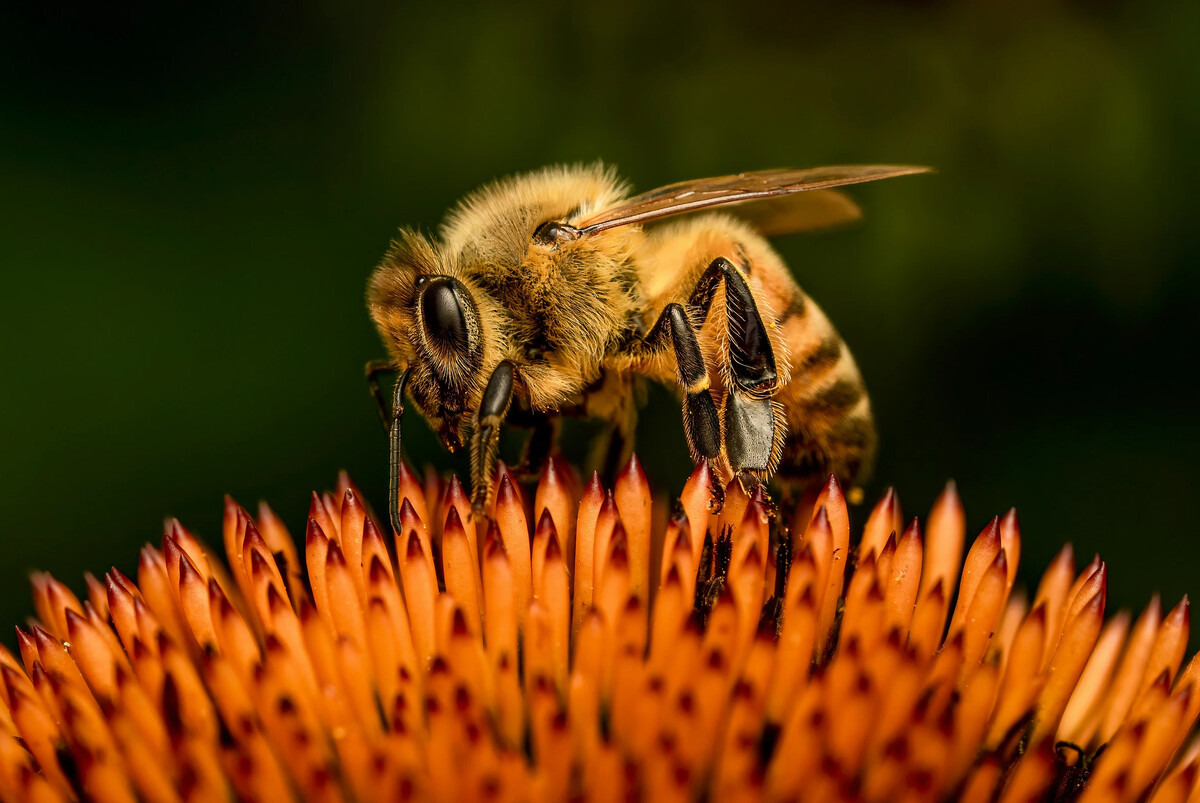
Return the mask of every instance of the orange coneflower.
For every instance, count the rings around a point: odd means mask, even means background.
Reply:
[[[1157,597],[1135,621],[1127,612],[1104,622],[1107,566],[1097,558],[1077,574],[1069,546],[1051,563],[1030,601],[1014,584],[1022,536],[1014,513],[992,520],[967,547],[964,514],[953,484],[942,493],[925,522],[903,523],[899,500],[890,490],[870,513],[855,547],[843,492],[832,478],[814,502],[779,512],[731,483],[721,512],[709,512],[711,474],[701,465],[689,479],[672,514],[656,502],[635,459],[607,490],[594,475],[584,488],[567,464],[554,460],[531,495],[502,468],[490,517],[477,519],[459,482],[400,471],[401,531],[387,538],[344,475],[335,494],[313,495],[303,551],[265,504],[255,518],[227,500],[224,525],[225,563],[174,520],[157,548],[143,549],[135,582],[113,568],[102,582],[89,575],[85,601],[45,573],[32,577],[37,620],[17,630],[19,656],[0,648],[0,798],[10,801],[505,799],[509,800],[742,800],[1183,801],[1200,797],[1200,747],[1184,745],[1200,710],[1200,661],[1180,672],[1188,635],[1187,599],[1164,614]]]

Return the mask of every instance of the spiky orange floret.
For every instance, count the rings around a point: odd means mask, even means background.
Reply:
[[[571,468],[557,459],[548,466],[532,496],[502,469],[490,518],[476,520],[459,481],[401,471],[402,531],[386,538],[345,475],[336,494],[313,495],[303,552],[265,504],[255,518],[228,500],[223,524],[227,566],[177,522],[169,523],[161,547],[143,549],[135,583],[113,568],[102,583],[88,575],[86,601],[46,574],[33,575],[36,622],[18,632],[19,658],[0,647],[0,795],[6,800],[382,800],[411,799],[614,800],[634,796],[657,800],[1123,800],[1184,801],[1199,794],[1200,750],[1183,745],[1200,711],[1200,661],[1178,675],[1189,635],[1187,598],[1165,615],[1156,597],[1135,622],[1125,611],[1104,623],[1107,566],[1096,558],[1077,575],[1069,546],[1051,563],[1030,602],[1014,585],[1022,535],[1014,512],[991,521],[966,549],[964,512],[951,483],[925,520],[904,525],[898,498],[890,489],[870,513],[854,549],[845,498],[832,478],[816,500],[779,513],[732,483],[720,513],[709,513],[712,477],[703,465],[688,480],[673,513],[654,497],[635,459],[607,490],[594,475],[584,488]]]

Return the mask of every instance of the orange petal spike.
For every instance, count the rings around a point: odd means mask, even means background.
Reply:
[[[823,640],[828,637],[836,615],[838,602],[841,597],[845,582],[846,564],[849,554],[849,521],[845,498],[835,477],[831,474],[816,501],[815,510],[825,509],[832,537],[832,559],[825,592],[822,602],[820,628]]]
[[[476,539],[475,516],[469,497],[456,475],[452,475],[447,488],[440,522],[443,528],[451,508],[455,509],[467,538],[473,560],[478,566],[478,547]],[[506,470],[501,463],[501,484],[508,475]],[[524,508],[522,504],[518,504],[523,517]]]
[[[891,578],[891,569],[896,549],[897,537],[896,533],[891,533],[885,542],[882,550],[874,554],[875,560],[874,566],[875,578],[884,588]]]
[[[308,518],[306,545],[306,566],[308,567],[310,583],[316,609],[331,628],[333,625],[328,594],[328,587],[326,579],[326,566],[331,543],[319,522],[314,518]]]
[[[360,650],[365,650],[367,641],[363,609],[353,578],[362,572],[351,570],[340,547],[335,543],[331,543],[326,558],[325,576],[330,614],[334,629],[339,638],[347,638]]]
[[[314,491],[311,496],[308,518],[317,522],[324,535],[332,542],[338,542],[340,538],[338,524],[330,508],[326,506],[325,502],[321,495]]]
[[[1042,576],[1034,598],[1034,607],[1044,604],[1047,624],[1044,661],[1049,662],[1062,631],[1062,624],[1065,613],[1065,608],[1073,598],[1068,595],[1075,575],[1074,566],[1074,555],[1072,546],[1068,543],[1060,551]]]
[[[965,632],[964,666],[970,671],[982,660],[1004,607],[1008,573],[1007,554],[1001,549],[981,579],[972,601],[970,609],[963,625]]]
[[[426,521],[419,516],[407,497],[401,504],[400,514],[401,532],[395,535],[396,553],[401,555],[407,547],[408,534],[416,532],[421,542],[422,549],[427,561],[429,571],[436,576],[436,569],[434,564],[431,533]]]
[[[685,595],[677,566],[672,565],[660,586],[651,615],[650,666],[659,671],[666,665],[670,653],[682,629],[690,601]]]
[[[367,517],[365,509],[352,489],[346,488],[342,496],[340,527],[341,536],[341,547],[361,602],[365,604],[365,576],[363,570],[363,551],[364,525]]]
[[[413,529],[408,535],[407,544],[399,557],[400,573],[411,624],[414,646],[422,667],[428,666],[433,657],[435,649],[434,601],[438,593],[437,578],[430,570],[420,538]]]
[[[288,576],[287,580],[289,588],[300,588],[306,585],[302,567],[294,539],[283,522],[265,501],[259,503],[257,520],[259,532],[267,544],[272,555],[282,554]]]
[[[735,528],[744,518],[746,507],[749,503],[750,499],[739,481],[735,478],[725,487],[724,498],[724,505],[720,513],[717,517],[716,528],[718,532],[727,528]]]
[[[245,529],[242,551],[245,571],[251,581],[251,586],[255,586],[254,569],[256,562],[260,565],[260,571],[265,571],[269,576],[270,582],[279,588],[284,589],[289,587],[286,582],[275,558],[275,554],[253,522],[247,522]]]
[[[138,584],[146,604],[154,614],[160,626],[164,628],[177,643],[193,645],[194,641],[189,630],[179,603],[177,587],[171,584],[162,554],[150,546],[146,546],[142,550],[139,562],[138,575]]]
[[[35,572],[31,578],[34,588],[35,609],[39,617],[54,634],[60,638],[65,638],[67,631],[66,613],[71,611],[82,616],[83,612],[82,604],[72,591],[48,573]]]
[[[999,682],[999,671],[995,665],[984,664],[976,669],[970,676],[954,714],[953,730],[954,738],[950,745],[951,751],[947,764],[947,771],[944,789],[953,789],[961,780],[975,759],[992,711]]]
[[[362,573],[364,584],[364,588],[369,596],[371,592],[370,585],[370,578],[375,560],[379,561],[381,570],[385,572],[387,579],[394,583],[395,581],[392,562],[382,535],[373,521],[368,517],[364,523],[362,566]]]
[[[417,476],[405,462],[401,461],[399,465],[399,498],[402,504],[406,501],[419,519],[423,522],[430,522],[429,509],[427,505],[425,491],[420,480]],[[395,537],[400,538],[402,533],[396,533]]]
[[[391,640],[401,667],[411,678],[415,678],[418,668],[418,662],[414,645],[408,610],[401,596],[386,555],[372,556],[367,579],[369,601],[382,607],[392,627]],[[368,622],[368,633],[374,633],[373,629]]]
[[[134,609],[134,598],[120,581],[116,579],[114,569],[105,574],[106,589],[112,620],[115,628],[126,651],[132,651],[132,637],[138,633]]]
[[[169,534],[183,552],[192,562],[195,569],[199,572],[206,584],[212,572],[208,557],[207,550],[176,518],[170,518],[167,523],[165,536]]]
[[[680,504],[687,517],[689,524],[689,541],[693,554],[693,560],[698,563],[709,521],[709,515],[715,489],[717,485],[707,460],[701,460],[687,480],[680,496]]]
[[[247,683],[252,678],[254,665],[260,660],[260,653],[254,633],[246,622],[234,608],[220,586],[214,579],[209,579],[208,590],[210,613],[216,634],[216,642],[220,652],[226,656]]]
[[[1190,605],[1188,597],[1185,595],[1180,601],[1163,619],[1150,652],[1142,680],[1141,692],[1162,672],[1166,671],[1169,679],[1173,680],[1181,664],[1188,641],[1190,618]]]
[[[619,514],[612,491],[606,491],[597,517],[593,539],[593,557],[592,561],[594,578],[593,582],[598,597],[606,568],[605,564],[611,551],[612,544],[615,528],[619,521]]]
[[[496,524],[493,519],[489,524],[484,546],[483,585],[485,643],[495,662],[503,655],[515,658],[517,651],[517,618],[511,565],[504,550],[504,544]]]
[[[871,552],[880,553],[889,535],[902,532],[902,524],[900,504],[894,489],[890,486],[872,510],[864,526],[862,537],[857,549],[858,555],[862,557]]]
[[[651,493],[647,479],[635,454],[631,454],[629,460],[617,477],[614,490],[614,498],[620,518],[626,530],[630,572],[630,592],[644,601],[649,601],[651,534]]]
[[[1101,561],[1079,588],[1079,592],[1074,597],[1064,621],[1064,630],[1068,627],[1095,594],[1107,586],[1107,566]]]
[[[216,646],[217,641],[211,615],[206,582],[187,555],[181,553],[179,557],[179,595],[184,614],[192,634],[201,647]]]
[[[563,462],[560,456],[556,456],[547,461],[539,480],[535,494],[534,509],[534,521],[540,522],[544,512],[548,510],[559,532],[559,539],[567,567],[574,567],[575,520],[572,495],[570,487],[569,467]]]
[[[737,536],[735,540],[739,543],[752,543],[756,546],[760,556],[764,559],[769,552],[769,530],[770,514],[765,504],[757,499],[752,499],[748,506],[737,530]]]
[[[1105,702],[1106,706],[1097,737],[1104,744],[1111,740],[1129,712],[1142,686],[1142,682],[1158,632],[1162,616],[1161,599],[1155,594],[1146,608],[1133,625],[1128,642],[1116,671]]]
[[[250,598],[250,583],[244,567],[242,548],[245,530],[245,523],[249,518],[228,494],[224,498],[222,530],[223,540],[226,554],[234,580],[245,597]]]
[[[1148,794],[1152,785],[1160,776],[1182,741],[1185,730],[1184,723],[1194,690],[1188,687],[1171,696],[1150,720],[1146,735],[1130,767],[1129,788],[1140,798]]]
[[[589,607],[593,604],[595,584],[594,557],[595,532],[599,513],[605,498],[604,491],[598,474],[594,472],[583,492],[579,505],[577,518],[574,572],[574,592],[572,620],[572,638],[578,640],[580,627]]]
[[[804,534],[804,541],[810,549],[816,572],[815,598],[818,608],[818,650],[824,644],[828,635],[828,629],[823,617],[824,603],[828,588],[833,584],[830,577],[833,572],[834,554],[833,536],[828,517],[823,507],[817,509]]]
[[[546,550],[551,533],[558,533],[552,516],[548,510],[543,510],[537,522],[531,547],[532,573],[532,592],[534,597],[541,597],[544,592],[542,585]]]
[[[71,654],[95,696],[112,700],[116,693],[116,659],[109,649],[107,642],[85,617],[68,610],[66,620]]]
[[[1121,611],[1105,625],[1095,648],[1071,696],[1059,727],[1058,738],[1080,745],[1088,745],[1100,724],[1100,720],[1121,651],[1125,645],[1131,619],[1128,611]]]
[[[914,519],[896,544],[895,554],[891,562],[891,570],[885,590],[886,616],[887,627],[899,627],[903,633],[907,633],[914,612],[922,574],[923,544],[918,521]]]
[[[469,632],[477,636],[482,633],[480,607],[479,582],[466,531],[456,508],[451,507],[448,511],[444,527],[442,545],[442,562],[446,591],[453,596],[462,610]]]
[[[501,475],[495,502],[495,517],[512,570],[518,623],[522,622],[532,591],[532,571],[529,527],[521,500],[513,483],[506,472]]]
[[[921,595],[925,595],[938,581],[942,581],[945,598],[950,599],[954,594],[960,574],[965,535],[965,513],[954,482],[950,481],[936,500],[928,517],[926,531],[926,568],[922,578]]]
[[[1069,623],[1050,662],[1046,684],[1040,696],[1033,738],[1039,740],[1056,732],[1070,694],[1078,680],[1098,638],[1102,626],[1106,594],[1106,584],[1102,584],[1079,609],[1077,614]]]
[[[85,583],[88,590],[88,599],[98,616],[102,619],[109,619],[109,613],[106,586],[95,575],[90,572],[84,572]]]
[[[559,544],[557,534],[552,531],[547,544],[543,569],[542,596],[547,611],[550,630],[551,674],[560,693],[565,692],[567,684],[569,665],[570,606],[570,584],[565,557]]]
[[[1011,592],[1015,583],[1021,552],[1020,526],[1015,507],[1010,509],[1000,521],[1001,546],[1007,556],[1009,568],[1006,595]]]
[[[685,512],[681,509],[677,509],[670,519],[663,538],[662,551],[658,574],[658,585],[661,587],[679,555],[681,550],[686,550],[689,558],[691,554],[689,528]]]
[[[954,632],[962,627],[971,605],[973,598],[985,572],[995,559],[1001,548],[1001,543],[998,518],[993,518],[976,539],[969,550],[963,565],[959,594],[951,621],[950,632]]]
[[[58,729],[49,715],[24,692],[16,689],[10,689],[12,704],[12,717],[23,739],[25,747],[36,760],[40,769],[55,790],[72,800],[75,796],[62,770],[57,757],[57,745],[61,739]]]

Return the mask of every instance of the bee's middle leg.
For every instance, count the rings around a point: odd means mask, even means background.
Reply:
[[[665,349],[669,339],[675,355],[678,382],[685,394],[683,417],[685,434],[694,461],[719,459],[721,451],[721,439],[720,420],[712,396],[707,368],[697,338],[696,329],[682,304],[672,303],[667,305],[643,342],[643,348],[652,353]]]
[[[724,405],[724,445],[731,468],[740,481],[762,482],[768,477],[777,462],[781,444],[782,424],[771,400],[778,388],[778,374],[773,346],[754,297],[741,270],[725,257],[719,257],[710,264],[702,275],[689,301],[689,306],[701,326],[707,317],[718,284],[723,281],[725,285],[726,350],[725,363],[727,393]]]

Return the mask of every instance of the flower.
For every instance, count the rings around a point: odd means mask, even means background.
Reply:
[[[1200,748],[1184,744],[1200,710],[1200,661],[1182,666],[1188,631],[1187,598],[1165,614],[1156,598],[1135,621],[1127,612],[1103,621],[1108,567],[1097,558],[1077,574],[1069,545],[1051,562],[1031,600],[1013,588],[1022,540],[1016,513],[992,519],[967,548],[964,511],[950,483],[924,522],[903,525],[897,495],[889,490],[869,514],[854,548],[845,497],[832,477],[818,496],[775,511],[764,494],[729,485],[722,510],[710,513],[713,477],[703,464],[689,477],[673,513],[656,501],[635,458],[607,491],[595,476],[582,488],[572,469],[557,458],[544,470],[531,500],[502,466],[490,517],[476,519],[458,479],[400,471],[401,531],[388,539],[344,474],[335,494],[313,495],[303,552],[265,504],[256,519],[227,499],[223,535],[227,564],[174,520],[167,525],[161,548],[143,548],[135,582],[113,568],[102,583],[89,575],[85,601],[46,573],[32,576],[37,620],[18,632],[19,657],[0,647],[0,795],[6,800],[343,799],[666,800],[1186,800],[1197,788]]]

